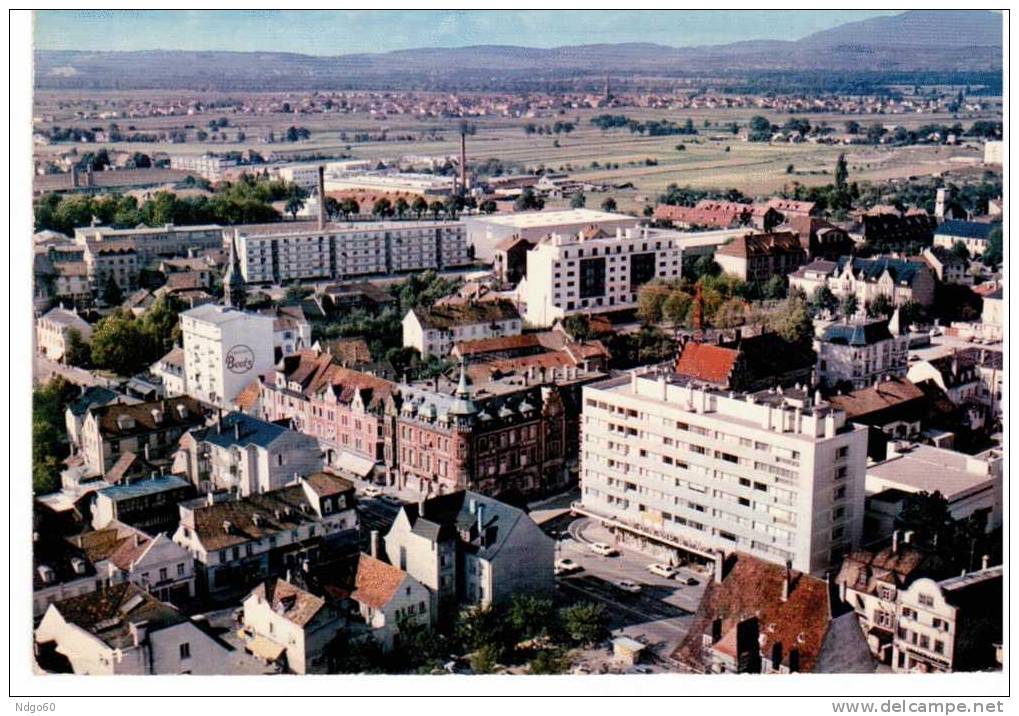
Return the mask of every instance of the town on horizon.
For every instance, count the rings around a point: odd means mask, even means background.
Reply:
[[[433,675],[454,694],[463,682],[438,677],[504,674],[507,685],[531,676],[690,675],[725,694],[723,675],[858,674],[923,689],[922,674],[1005,674],[1006,392],[1003,13],[980,11],[501,11],[424,12],[40,11],[34,14],[32,125],[32,319],[31,616],[31,674],[42,690],[49,675]],[[288,27],[286,41],[257,28]]]

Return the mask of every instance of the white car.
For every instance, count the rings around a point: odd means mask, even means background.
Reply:
[[[589,549],[595,553],[604,556],[614,556],[618,554],[618,552],[615,548],[608,544],[599,542],[589,544]]]
[[[641,592],[641,585],[633,581],[624,579],[614,582],[614,586],[620,590],[632,594],[637,594]]]
[[[673,578],[677,573],[676,569],[669,565],[664,563],[656,563],[654,564],[648,565],[647,569],[651,573],[664,578],[669,579]]]
[[[573,573],[582,570],[581,566],[572,560],[567,558],[556,560],[554,567],[555,575],[564,575]]]
[[[376,498],[383,494],[381,488],[375,485],[369,485],[362,489],[362,493],[363,495],[369,498]]]

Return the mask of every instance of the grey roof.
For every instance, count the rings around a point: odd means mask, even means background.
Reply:
[[[871,259],[864,259],[852,257],[839,257],[838,262],[838,272],[843,271],[847,263],[851,261],[853,273],[859,278],[869,281],[877,281],[887,270],[894,281],[901,285],[911,285],[918,273],[927,266],[919,261],[912,261],[882,257]]]
[[[189,486],[189,482],[177,476],[171,475],[141,480],[132,483],[118,485],[98,490],[96,494],[108,497],[114,501],[155,494],[166,491]]]
[[[419,504],[406,504],[403,508],[410,522],[413,533],[435,542],[455,537],[467,549],[483,559],[492,559],[499,551],[519,521],[527,516],[522,510],[488,496],[471,491],[461,491],[431,498],[425,501],[425,517],[419,516]],[[477,530],[479,510],[482,514],[482,531]]]
[[[889,330],[887,320],[872,321],[851,323],[837,323],[829,325],[824,331],[823,341],[837,345],[868,346],[886,340],[890,340],[892,336]]]
[[[259,447],[266,448],[282,435],[288,432],[288,429],[278,424],[261,420],[237,411],[222,416],[220,424],[221,428],[214,425],[194,432],[197,439],[225,448],[237,446],[255,445]]]
[[[115,402],[123,396],[105,387],[93,386],[86,389],[82,395],[70,403],[68,408],[74,416],[82,416],[86,414],[91,407],[102,406]]]
[[[935,232],[935,236],[948,236],[987,240],[991,231],[995,228],[995,224],[957,220],[949,220],[940,225]]]

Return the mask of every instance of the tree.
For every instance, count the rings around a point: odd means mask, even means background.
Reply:
[[[510,626],[520,639],[529,639],[552,636],[556,630],[557,613],[553,600],[530,596],[515,595],[509,605],[508,619]]]
[[[375,201],[372,208],[372,214],[379,217],[387,217],[392,215],[393,211],[392,205],[389,199],[385,197],[381,197]]]
[[[490,644],[486,644],[479,648],[471,654],[470,659],[471,668],[475,674],[490,674],[495,670],[503,656],[497,646]]]
[[[837,159],[835,168],[834,177],[836,192],[841,195],[847,193],[848,189],[848,167],[844,153],[840,153]]]
[[[985,265],[995,267],[1001,264],[1003,260],[1003,253],[1002,228],[998,225],[989,233],[988,240],[988,245],[981,257]]]
[[[296,215],[305,207],[305,202],[300,198],[296,196],[292,196],[287,200],[286,207],[286,212],[292,215],[292,219],[296,220]]]
[[[772,126],[769,120],[765,116],[756,115],[751,118],[749,125],[749,133],[748,137],[750,141],[757,142],[761,142],[770,140],[772,133]]]
[[[895,307],[890,298],[884,294],[879,294],[875,299],[867,304],[866,309],[867,315],[872,318],[888,318],[893,312]]]
[[[66,344],[64,356],[64,362],[73,366],[85,368],[89,367],[90,361],[90,346],[84,340],[79,330],[75,328],[70,328],[66,338]]]
[[[181,331],[179,321],[179,315],[185,308],[184,304],[178,299],[171,295],[167,294],[156,299],[139,320],[140,328],[147,338],[152,350],[151,357],[153,361],[160,357],[181,341]]]
[[[638,291],[638,308],[637,315],[644,324],[652,325],[662,321],[662,311],[663,305],[667,297],[668,292],[658,285],[652,284],[644,284]]]
[[[485,649],[486,657],[490,657],[493,663],[502,660],[518,641],[518,635],[513,629],[502,610],[492,605],[469,607],[460,612],[455,628],[456,637],[466,650],[477,652]]]
[[[775,300],[781,299],[786,297],[788,290],[785,279],[780,275],[774,275],[766,282],[762,290],[764,298]]]
[[[602,201],[600,205],[602,211],[613,213],[617,211],[617,204],[615,199],[611,197],[608,197]]]
[[[335,219],[342,214],[341,206],[339,201],[333,197],[326,197],[325,206],[326,215],[331,219]]]
[[[325,652],[330,673],[347,674],[380,674],[385,673],[386,657],[379,642],[370,636],[352,641],[344,637],[337,638],[327,646]]]
[[[808,344],[812,341],[814,333],[813,322],[806,301],[799,296],[794,295],[787,298],[778,304],[772,312],[769,328],[786,341],[790,343]]]
[[[485,214],[491,214],[495,213],[498,209],[497,203],[493,200],[489,199],[482,202],[479,208],[480,211]]]
[[[120,305],[123,301],[123,294],[112,273],[107,275],[101,293],[101,300],[108,306],[113,306]]]
[[[861,126],[856,120],[850,120],[845,123],[846,134],[855,135],[860,132]]]
[[[823,285],[815,290],[810,299],[810,308],[815,315],[825,311],[832,313],[838,308],[839,304],[838,299],[827,285]]]
[[[99,321],[92,336],[91,355],[93,364],[97,367],[109,369],[120,375],[133,375],[148,364],[153,353],[149,337],[140,324],[129,311],[124,310],[115,312]]]
[[[434,219],[437,220],[440,214],[445,211],[445,205],[442,201],[436,200],[429,205],[429,209],[432,214]]]
[[[562,328],[576,341],[586,341],[594,336],[589,317],[582,314],[574,314],[564,318],[562,321]]]
[[[881,139],[887,132],[887,131],[883,125],[879,123],[876,123],[869,126],[866,131],[866,136],[869,143],[875,144],[879,143]]]
[[[607,636],[607,617],[603,605],[587,602],[560,609],[560,619],[567,634],[573,641],[582,646],[591,645],[600,641]]]
[[[663,302],[661,309],[663,319],[673,326],[674,331],[678,331],[681,325],[683,325],[690,310],[693,298],[687,293],[678,289],[670,292],[667,297]]]
[[[952,247],[952,253],[956,256],[964,261],[968,261],[970,258],[970,253],[965,244],[961,241],[956,241]]]
[[[526,187],[514,203],[514,208],[518,211],[528,211],[533,210],[540,211],[544,206],[544,200],[537,196],[531,187]]]
[[[721,273],[721,268],[714,259],[713,255],[706,254],[696,259],[693,265],[694,279],[706,276],[715,276]]]
[[[858,310],[858,300],[855,294],[848,294],[840,301],[839,308],[841,315],[847,318],[850,318],[856,314]]]
[[[711,319],[711,324],[719,328],[733,328],[745,324],[747,303],[742,299],[734,297],[727,300],[718,307]]]
[[[406,199],[401,196],[396,201],[394,205],[395,212],[399,218],[403,218],[406,213],[410,210],[410,206]]]
[[[570,204],[571,208],[575,209],[584,208],[586,205],[587,198],[583,191],[580,191],[573,195]]]
[[[549,675],[562,674],[567,672],[569,668],[569,661],[561,650],[557,649],[544,649],[534,656],[529,664],[529,672],[534,675]]]
[[[33,494],[37,495],[49,493],[58,489],[60,485],[61,460],[67,453],[64,412],[67,404],[78,392],[76,387],[61,376],[56,376],[44,385],[33,390],[32,433],[33,468],[32,472]]]

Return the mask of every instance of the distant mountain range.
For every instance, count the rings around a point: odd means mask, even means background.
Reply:
[[[348,87],[435,87],[461,83],[466,87],[547,81],[567,81],[606,75],[668,78],[755,72],[867,72],[902,73],[998,72],[1002,71],[1002,14],[986,11],[917,11],[847,23],[795,41],[750,41],[721,45],[680,48],[647,43],[595,44],[542,49],[515,46],[485,45],[455,48],[422,48],[374,54],[352,54],[329,57],[267,52],[207,52],[158,50],[134,52],[36,51],[35,79],[37,88],[143,89],[148,88],[248,90],[263,89],[340,89]]]

